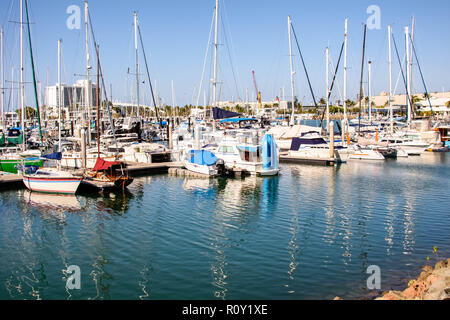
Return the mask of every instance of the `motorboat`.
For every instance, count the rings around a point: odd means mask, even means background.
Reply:
[[[215,176],[219,174],[219,167],[220,165],[224,166],[223,160],[219,160],[211,151],[207,150],[189,150],[186,154],[183,163],[186,169],[190,171],[210,176]]]

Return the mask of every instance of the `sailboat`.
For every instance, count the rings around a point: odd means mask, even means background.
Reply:
[[[31,191],[42,192],[47,193],[70,194],[75,194],[79,186],[82,179],[81,177],[75,177],[73,174],[59,170],[56,168],[41,168],[33,172],[33,166],[30,171],[25,170],[23,173],[23,181],[26,187]]]
[[[119,189],[124,189],[133,182],[134,179],[128,175],[128,171],[126,169],[126,165],[120,161],[106,161],[100,157],[100,147],[101,139],[99,122],[100,118],[100,68],[99,45],[96,46],[97,62],[97,118],[96,122],[97,134],[97,160],[92,170],[86,170],[83,174],[84,179],[83,184],[100,190]]]
[[[24,12],[23,7],[24,0],[20,0],[20,59],[21,71],[20,82],[21,104],[21,128],[14,128],[8,131],[5,143],[16,146],[22,145],[22,154],[15,152],[11,152],[0,156],[0,171],[17,174],[18,172],[17,167],[18,165],[33,166],[42,166],[42,160],[34,156],[31,156],[26,153],[25,120],[25,97],[24,74],[24,60],[23,45],[24,41],[23,28],[24,24],[23,17]],[[29,27],[28,14],[28,10],[26,6],[27,12],[27,22]],[[30,31],[28,28],[28,35],[30,38]],[[30,45],[30,52],[32,57],[32,51]],[[33,74],[34,72],[34,66],[33,68]],[[25,4],[27,6],[26,1]],[[33,59],[32,64],[33,66]]]

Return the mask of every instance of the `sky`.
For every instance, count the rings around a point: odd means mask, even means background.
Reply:
[[[367,89],[367,61],[372,60],[372,88],[374,95],[389,90],[387,25],[392,26],[401,61],[405,54],[404,26],[410,26],[415,16],[415,44],[418,58],[429,92],[450,90],[449,68],[450,46],[448,39],[450,28],[450,2],[446,0],[414,1],[398,0],[344,0],[340,1],[324,0],[309,1],[291,0],[219,0],[218,90],[219,100],[245,100],[248,92],[248,100],[255,100],[255,88],[252,76],[254,70],[257,86],[264,100],[272,100],[277,97],[291,99],[291,94],[287,16],[291,17],[317,101],[326,94],[325,47],[330,47],[330,70],[334,70],[344,38],[344,21],[348,17],[348,98],[355,100],[359,93],[364,23],[370,24],[367,34],[364,80]],[[137,12],[154,89],[164,104],[172,105],[173,98],[176,105],[195,104],[198,99],[201,105],[212,100],[211,81],[212,77],[213,39],[209,40],[215,0],[172,0],[158,1],[136,0],[121,1],[91,0],[88,4],[96,39],[100,46],[100,54],[108,94],[123,102],[136,101],[136,77],[126,72],[135,73],[133,13]],[[84,0],[29,0],[32,42],[38,80],[43,89],[47,83],[53,86],[57,81],[57,41],[62,38],[62,83],[72,84],[86,73],[84,14]],[[12,71],[14,67],[16,82],[20,65],[19,10],[20,0],[1,0],[0,5],[0,23],[5,30],[6,88],[11,87]],[[305,105],[312,105],[312,98],[297,48],[293,41],[294,79],[294,94]],[[141,103],[152,104],[141,47],[139,53],[141,83]],[[26,91],[27,105],[34,105],[30,58],[27,42],[25,48]],[[392,52],[394,89],[397,94],[405,91],[399,72],[399,63],[394,48]],[[80,29],[69,29],[67,23],[74,16],[66,11],[71,6],[78,6],[80,10]],[[343,70],[341,65],[332,99],[340,99],[343,95]],[[424,88],[416,62],[413,74],[413,91],[423,93]],[[5,97],[7,108],[16,109],[18,92],[8,90]],[[90,36],[91,62],[95,82],[96,60]],[[209,52],[206,61],[201,94],[198,94],[207,47]],[[376,5],[380,10],[379,20],[373,19],[374,12],[367,9]],[[174,85],[174,99],[172,93],[172,80]]]

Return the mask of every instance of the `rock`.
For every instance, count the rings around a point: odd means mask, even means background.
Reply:
[[[438,261],[440,262],[436,263],[435,268],[435,270],[441,269],[446,267],[447,265],[448,264],[444,261]]]

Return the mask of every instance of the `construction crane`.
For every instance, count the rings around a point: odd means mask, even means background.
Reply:
[[[256,94],[258,102],[259,108],[260,109],[262,108],[261,97],[261,93],[262,92],[258,91],[256,80],[255,73],[255,71],[252,71],[253,78]]]

